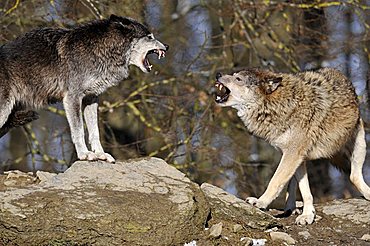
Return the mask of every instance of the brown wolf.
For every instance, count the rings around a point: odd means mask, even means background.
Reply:
[[[151,53],[156,53],[159,59],[164,56],[168,46],[155,39],[152,33],[144,25],[132,19],[113,15],[110,18],[94,21],[71,28],[44,28],[31,31],[0,47],[0,134],[4,135],[9,128],[29,122],[38,117],[28,108],[37,108],[53,102],[62,101],[65,109],[67,118],[71,131],[72,140],[75,146],[78,158],[84,160],[106,160],[114,163],[114,158],[103,150],[99,137],[97,109],[98,105],[98,96],[108,88],[116,85],[129,76],[129,65],[135,65],[146,73],[151,71],[152,66],[146,56]],[[83,114],[89,135],[90,151],[85,143],[83,119]]]
[[[295,74],[277,73],[265,70],[255,69],[250,69],[229,75],[217,74],[215,101],[222,106],[230,106],[236,109],[238,115],[251,133],[266,140],[281,150],[283,154],[280,163],[265,192],[260,198],[249,197],[246,201],[260,208],[266,208],[279,194],[287,183],[291,181],[288,188],[288,195],[286,210],[294,209],[295,203],[295,182],[297,182],[302,195],[304,204],[303,213],[295,219],[298,224],[310,224],[314,221],[315,211],[308,181],[305,161],[326,158],[330,160],[333,165],[346,172],[350,172],[350,179],[367,200],[370,200],[370,189],[363,179],[362,169],[366,153],[365,131],[360,117],[357,97],[351,83],[345,76],[335,69],[324,68],[319,70],[303,72]]]

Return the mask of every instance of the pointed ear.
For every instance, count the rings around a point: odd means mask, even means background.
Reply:
[[[123,17],[117,16],[113,14],[112,14],[109,19],[112,22],[118,23],[124,26],[128,26],[133,23],[132,22],[131,19]]]
[[[270,94],[276,90],[280,85],[282,80],[282,77],[276,77],[272,78],[267,78],[263,84],[264,90],[266,94]]]
[[[109,19],[110,21],[117,22],[119,21],[119,17],[113,14],[112,13]]]

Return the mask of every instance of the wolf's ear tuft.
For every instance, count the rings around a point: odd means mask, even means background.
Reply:
[[[271,94],[273,92],[281,85],[282,77],[275,77],[273,78],[267,78],[265,81],[265,83],[263,83],[264,91],[267,94]]]
[[[118,22],[120,18],[120,17],[117,16],[113,14],[112,13],[109,19],[111,21]]]
[[[113,14],[112,14],[109,19],[111,22],[118,23],[124,26],[128,26],[133,23],[132,22],[131,19],[123,17],[117,16]]]

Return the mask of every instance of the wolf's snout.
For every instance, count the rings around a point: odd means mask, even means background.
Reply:
[[[215,101],[218,103],[222,103],[227,101],[229,97],[231,91],[230,90],[230,89],[225,86],[221,83],[220,82],[216,82],[214,85],[215,89]]]

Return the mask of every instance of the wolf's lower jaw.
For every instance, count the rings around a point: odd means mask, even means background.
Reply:
[[[89,152],[83,153],[80,157],[79,155],[78,159],[83,160],[92,161],[96,161],[100,160],[105,161],[112,163],[115,163],[115,160],[110,154],[102,152],[103,153],[95,153],[91,151],[87,151]]]

